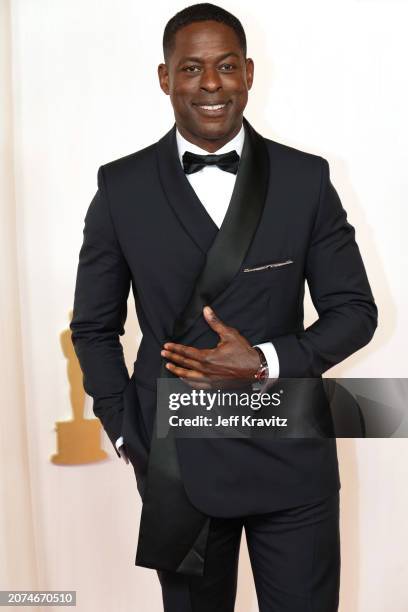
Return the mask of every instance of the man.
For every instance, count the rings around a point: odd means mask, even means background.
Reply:
[[[282,612],[337,611],[338,605],[340,561],[339,522],[339,477],[335,439],[254,440],[158,438],[155,421],[158,377],[180,378],[198,388],[211,388],[216,381],[317,377],[369,342],[377,325],[377,311],[351,225],[330,180],[327,160],[261,137],[243,116],[254,75],[254,62],[246,56],[246,38],[240,21],[223,9],[210,4],[196,4],[176,14],[166,25],[163,39],[164,61],[158,68],[159,84],[172,103],[176,125],[156,143],[98,169],[98,189],[85,218],[84,241],[80,252],[71,331],[73,341],[84,375],[84,386],[118,455],[131,460],[143,504],[136,564],[158,569],[166,612],[233,611],[241,530],[245,528],[260,610]],[[123,335],[130,285],[143,337],[130,380],[118,336]],[[305,330],[303,324],[304,279],[320,318]]]

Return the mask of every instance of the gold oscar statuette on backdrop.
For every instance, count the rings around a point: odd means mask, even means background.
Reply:
[[[101,437],[102,427],[98,418],[85,419],[83,415],[85,403],[85,393],[82,382],[82,373],[72,344],[70,328],[61,333],[60,339],[63,353],[67,360],[67,370],[70,389],[70,397],[73,413],[73,419],[68,421],[57,421],[54,428],[57,433],[57,453],[50,456],[51,463],[62,465],[73,465],[97,462],[105,459],[110,455],[101,448]],[[68,319],[72,320],[72,310]]]

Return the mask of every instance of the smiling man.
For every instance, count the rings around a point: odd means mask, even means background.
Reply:
[[[164,43],[164,54],[166,63],[160,64],[158,70],[161,88],[170,97],[178,130],[186,140],[211,153],[221,148],[239,133],[242,127],[243,113],[248,101],[248,93],[253,81],[254,65],[252,59],[246,57],[245,39],[243,34],[239,33],[223,22],[209,20],[188,23],[180,29],[174,30],[177,22],[169,22]]]
[[[234,608],[241,533],[244,528],[261,612],[334,612],[338,609],[340,566],[339,507],[340,482],[335,438],[262,439],[157,437],[155,420],[158,380],[182,379],[197,390],[216,388],[221,379],[225,385],[289,378],[321,379],[323,373],[368,343],[377,326],[377,311],[352,226],[330,180],[328,162],[320,156],[294,149],[260,135],[243,115],[254,79],[254,63],[247,55],[245,31],[237,18],[213,4],[197,4],[180,11],[166,24],[163,40],[164,61],[158,68],[160,86],[173,105],[175,124],[157,143],[98,168],[98,190],[87,211],[76,282],[72,338],[84,376],[84,387],[119,457],[132,464],[143,504],[135,564],[158,570],[165,612],[231,612]],[[126,370],[120,338],[124,331],[130,286],[143,336],[131,378]],[[305,330],[303,322],[303,300],[306,280],[319,318]]]

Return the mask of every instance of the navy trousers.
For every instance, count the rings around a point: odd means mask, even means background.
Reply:
[[[158,571],[163,596],[164,612],[233,612],[235,604],[239,553],[242,527],[245,531],[260,612],[337,612],[339,603],[340,563],[339,490],[334,495],[312,503],[264,514],[237,518],[211,518],[204,573],[203,577],[188,576],[164,571]]]

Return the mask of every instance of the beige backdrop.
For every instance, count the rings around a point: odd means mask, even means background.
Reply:
[[[49,462],[56,449],[55,422],[71,418],[70,388],[63,345],[66,339],[85,213],[96,188],[96,171],[101,164],[134,151],[160,138],[174,123],[170,103],[159,88],[156,73],[164,24],[184,4],[161,0],[146,6],[132,0],[0,0],[0,203],[0,323],[2,404],[0,434],[0,589],[76,589],[79,612],[153,612],[161,610],[159,585],[154,571],[134,567],[140,506],[131,468],[119,460],[104,435],[103,441],[110,458],[92,465],[61,467]],[[328,373],[333,376],[366,377],[406,377],[407,290],[402,278],[407,266],[406,234],[407,220],[407,98],[406,43],[407,3],[387,0],[282,1],[220,2],[237,14],[247,30],[249,55],[255,59],[255,81],[246,115],[260,134],[328,158],[333,180],[356,231],[380,314],[379,326],[372,343]],[[408,609],[407,578],[408,446],[406,439],[338,440],[342,484],[341,501],[342,559],[341,612],[404,612]],[[255,612],[257,608],[247,551],[242,545],[237,612]],[[140,335],[131,300],[124,342],[127,362],[131,370]],[[310,324],[316,314],[308,300],[307,320]],[[85,413],[92,416],[88,397]]]

